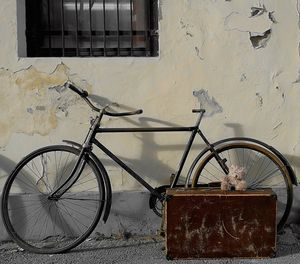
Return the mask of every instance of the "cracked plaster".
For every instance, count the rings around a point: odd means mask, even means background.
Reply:
[[[0,99],[0,146],[5,146],[13,133],[38,134],[44,136],[48,134],[57,127],[59,112],[67,112],[68,107],[78,103],[78,96],[71,92],[66,90],[62,85],[70,78],[69,69],[63,64],[59,64],[53,72],[49,74],[39,71],[33,66],[26,69],[15,72],[4,69],[0,69],[0,89],[2,92]]]
[[[229,14],[225,19],[224,24],[225,28],[229,31],[234,30],[232,31],[248,32],[250,36],[250,40],[253,47],[257,49],[266,47],[267,43],[271,36],[272,29],[272,24],[277,23],[274,15],[274,11],[269,12],[264,5],[255,6],[251,7],[250,15],[248,18],[245,14],[241,14],[235,11]]]
[[[194,93],[193,94],[198,100],[200,104],[200,108],[206,110],[205,115],[206,116],[210,117],[217,113],[222,113],[223,111],[222,107],[218,104],[214,97],[210,97],[207,90],[201,89],[197,91],[192,92]]]

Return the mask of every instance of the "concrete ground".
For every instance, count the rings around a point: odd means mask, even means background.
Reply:
[[[180,260],[168,261],[165,255],[163,239],[157,236],[119,237],[112,237],[99,240],[92,239],[88,239],[82,244],[68,253],[53,255],[39,255],[26,252],[17,247],[16,244],[9,242],[3,242],[0,245],[0,264],[30,263],[35,264],[46,263],[86,263],[90,264],[99,263],[125,263],[152,264],[171,263],[180,264],[187,263],[191,264],[198,263],[205,263],[209,264],[220,263],[239,263],[243,264],[250,263],[260,263],[264,264],[269,263],[300,264],[300,238],[295,231],[296,226],[288,226],[282,234],[278,235],[277,254],[276,258],[256,259],[213,259],[191,260]]]

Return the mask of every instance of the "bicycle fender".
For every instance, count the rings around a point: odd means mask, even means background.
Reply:
[[[213,148],[219,145],[233,141],[240,141],[251,142],[264,147],[269,150],[279,158],[285,166],[287,168],[292,184],[296,186],[298,185],[297,178],[294,171],[292,167],[288,161],[278,150],[271,146],[263,142],[256,139],[245,137],[231,137],[233,138],[228,138],[221,140],[218,141],[212,144]],[[210,147],[206,147],[204,150],[199,153],[193,162],[188,172],[185,185],[187,187],[193,171],[194,171],[195,167],[199,161],[206,153],[210,151]]]
[[[89,156],[90,159],[94,162],[97,167],[97,168],[102,176],[102,179],[104,183],[105,191],[105,199],[104,212],[102,218],[105,224],[110,214],[110,213],[112,201],[112,191],[111,184],[109,179],[108,174],[105,168],[102,163],[94,153],[90,153]],[[71,145],[76,148],[80,149],[82,148],[81,144],[80,144],[76,142],[67,140],[63,140],[64,143]]]
[[[106,201],[104,211],[102,218],[104,222],[105,224],[110,214],[110,213],[112,201],[112,191],[111,184],[109,179],[108,174],[105,168],[102,163],[94,153],[90,153],[90,158],[94,161],[102,175],[105,187],[106,193]]]
[[[81,149],[82,147],[82,145],[76,142],[68,140],[63,140],[63,142],[76,148]]]

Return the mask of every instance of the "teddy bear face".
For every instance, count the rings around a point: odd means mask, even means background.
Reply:
[[[237,165],[231,165],[229,168],[229,176],[232,177],[237,180],[242,180],[246,173],[245,172],[245,168],[236,166]]]
[[[245,168],[234,165],[231,165],[229,168],[229,174],[224,177],[223,178],[221,184],[221,189],[224,190],[231,190],[232,188],[236,190],[246,190],[247,186],[246,181],[243,179],[246,174]]]

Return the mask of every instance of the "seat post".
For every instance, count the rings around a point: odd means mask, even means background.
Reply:
[[[199,128],[201,122],[204,115],[205,111],[204,109],[193,109],[192,112],[195,113],[199,113],[198,119],[197,120],[195,126]]]

